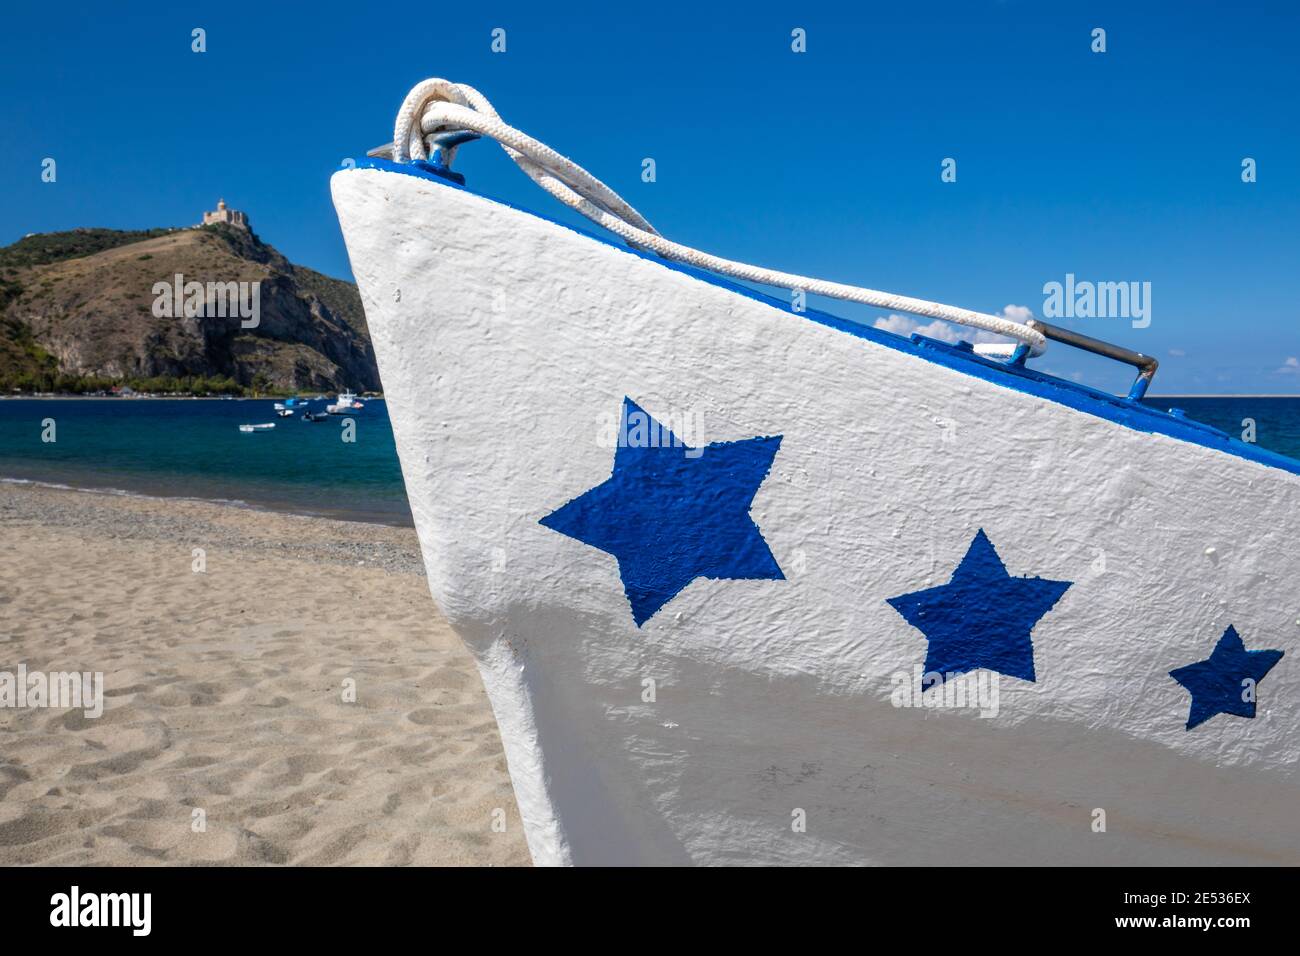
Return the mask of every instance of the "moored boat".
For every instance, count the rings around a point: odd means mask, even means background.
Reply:
[[[339,415],[362,409],[365,405],[357,400],[357,395],[349,390],[345,390],[338,395],[335,402],[326,406],[326,413],[333,415]]]
[[[1300,519],[1300,464],[1140,401],[1157,368],[1151,358],[1065,330],[728,263],[665,241],[607,188],[503,122],[476,91],[440,80],[419,85],[402,105],[390,158],[363,159],[332,177],[333,196],[369,323],[433,598],[476,657],[499,724],[530,849],[536,863],[1232,864],[1300,862],[1300,832],[1291,819],[1300,791],[1300,683],[1291,652],[1300,618],[1293,594]],[[459,145],[483,133],[501,140],[534,179],[631,243],[623,247],[474,193],[448,165]],[[780,286],[961,322],[1009,337],[1001,350],[895,335],[757,293],[695,266]],[[1047,339],[1134,365],[1130,393],[1112,396],[1035,369]]]

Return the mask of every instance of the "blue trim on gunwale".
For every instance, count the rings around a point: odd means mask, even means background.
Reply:
[[[909,338],[812,309],[797,314],[782,300],[689,265],[669,261],[622,244],[606,236],[562,222],[505,201],[486,196],[439,174],[428,164],[406,164],[366,156],[341,170],[372,169],[420,178],[469,193],[554,224],[617,249],[798,316],[991,383],[1029,394],[1142,432],[1159,434],[1300,475],[1300,461],[1241,441],[1209,425],[1177,416],[1021,365],[1010,365],[984,358],[963,345],[954,346],[916,334]]]

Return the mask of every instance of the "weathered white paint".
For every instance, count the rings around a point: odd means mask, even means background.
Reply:
[[[1300,478],[1175,439],[1143,433],[920,360],[751,299],[464,191],[390,172],[359,168],[335,175],[332,189],[372,332],[433,597],[477,658],[500,726],[529,844],[536,863],[1299,863],[1300,683],[1295,665]],[[540,526],[539,518],[609,477],[615,451],[599,439],[626,394],[654,415],[699,414],[701,443],[780,433],[784,441],[751,511],[788,581],[697,580],[638,630],[631,620],[614,557]],[[973,711],[897,709],[890,704],[891,675],[924,661],[927,643],[884,599],[947,581],[978,528],[985,528],[1011,573],[1075,582],[1033,631],[1038,682],[1002,678],[999,717],[981,720]],[[1206,658],[1229,623],[1250,647],[1288,651],[1261,685],[1256,719],[1221,716],[1186,732],[1189,695],[1167,671]],[[642,703],[642,679],[658,682],[657,703]],[[1107,833],[1092,833],[1093,808],[1106,810]],[[795,809],[807,811],[807,833],[791,832]]]

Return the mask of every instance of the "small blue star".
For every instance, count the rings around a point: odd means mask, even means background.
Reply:
[[[981,528],[947,584],[886,599],[908,623],[922,631],[930,643],[924,667],[927,673],[939,673],[941,682],[951,676],[981,668],[1029,681],[1035,680],[1031,630],[1073,583],[1032,577],[1011,577],[987,536]]]
[[[759,437],[740,441],[713,443],[702,449],[690,448],[626,397],[612,477],[539,520],[542,525],[615,556],[624,588],[638,628],[695,579],[785,579],[781,570],[749,513],[753,498],[768,473],[781,441],[781,436]]]
[[[1219,713],[1224,713],[1249,718],[1257,716],[1254,688],[1282,657],[1284,652],[1280,650],[1246,650],[1243,642],[1233,626],[1228,626],[1208,659],[1178,668],[1170,672],[1171,676],[1191,693],[1192,698],[1186,729],[1190,730]],[[1251,693],[1247,694],[1243,685],[1247,679],[1252,680]]]

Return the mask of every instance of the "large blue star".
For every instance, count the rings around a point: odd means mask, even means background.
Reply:
[[[929,642],[925,671],[940,674],[939,683],[951,676],[981,668],[1029,681],[1035,680],[1031,630],[1073,583],[1033,577],[1012,577],[981,528],[947,584],[886,599],[910,624],[923,632]]]
[[[784,575],[748,512],[756,493],[766,476],[781,442],[781,436],[758,437],[741,441],[713,443],[702,449],[689,447],[625,396],[612,477],[539,520],[542,525],[615,556],[636,626],[639,627],[696,578],[727,579],[784,579]]]
[[[1275,665],[1285,652],[1278,650],[1246,650],[1243,642],[1233,626],[1228,626],[1208,659],[1178,668],[1169,675],[1191,692],[1192,698],[1186,729],[1191,729],[1221,712],[1254,719],[1256,710],[1254,687]],[[1244,682],[1248,679],[1252,682],[1247,693]]]

